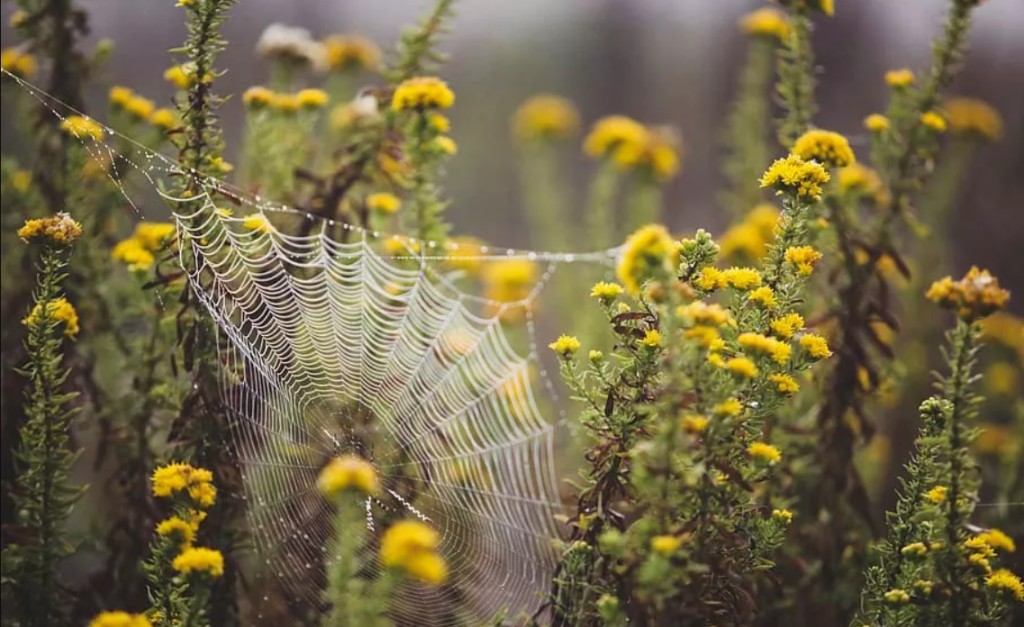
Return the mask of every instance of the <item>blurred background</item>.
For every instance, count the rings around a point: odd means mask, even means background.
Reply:
[[[666,220],[675,232],[704,227],[720,235],[729,217],[715,207],[715,193],[720,187],[721,132],[747,42],[735,25],[742,14],[765,3],[758,0],[522,0],[514,2],[470,0],[458,3],[456,27],[441,47],[453,56],[441,72],[458,94],[451,117],[460,152],[451,165],[446,189],[454,202],[448,216],[457,233],[470,233],[504,246],[531,246],[519,197],[518,155],[509,133],[509,118],[523,99],[542,91],[568,96],[581,110],[585,127],[604,114],[622,113],[651,124],[670,124],[681,129],[685,148],[683,173],[667,188]],[[989,0],[977,11],[965,68],[950,93],[980,98],[992,104],[1004,117],[1003,141],[982,147],[954,209],[949,270],[961,272],[972,263],[988,267],[1017,295],[1010,310],[1024,312],[1024,146],[1024,1]],[[929,41],[941,28],[946,0],[838,0],[835,18],[818,18],[814,44],[820,68],[818,125],[847,134],[866,152],[861,119],[884,106],[886,91],[882,76],[888,68],[924,69],[930,56]],[[424,0],[361,1],[357,0],[244,0],[235,7],[224,31],[230,43],[219,65],[229,70],[219,83],[219,91],[235,96],[223,110],[229,150],[237,145],[242,126],[241,91],[266,80],[267,62],[254,54],[256,42],[266,25],[276,22],[308,28],[316,38],[333,33],[363,33],[387,50],[403,27],[430,7]],[[108,85],[125,84],[165,105],[174,89],[161,78],[162,69],[170,65],[168,50],[180,44],[185,34],[180,12],[172,2],[81,1],[90,14],[93,39],[112,38],[117,46],[100,87],[93,92],[93,111],[103,111]],[[573,142],[564,146],[578,190],[578,212],[591,165]],[[4,27],[5,47],[11,31]]]

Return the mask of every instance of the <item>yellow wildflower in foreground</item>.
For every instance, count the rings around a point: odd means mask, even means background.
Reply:
[[[150,251],[158,251],[166,241],[174,236],[175,230],[175,225],[171,223],[144,221],[137,224],[132,236]]]
[[[345,455],[334,458],[323,468],[318,477],[317,486],[323,495],[333,497],[350,488],[368,495],[375,494],[379,489],[377,472],[369,461],[354,455]]]
[[[592,288],[590,294],[591,297],[605,302],[609,302],[620,296],[623,292],[623,287],[617,283],[605,282],[602,281],[595,284]]]
[[[322,42],[326,58],[327,66],[332,70],[344,70],[361,68],[374,69],[380,65],[381,57],[381,52],[378,46],[368,38],[358,35],[332,35],[325,38]]]
[[[101,613],[91,620],[88,627],[151,627],[152,624],[146,616],[142,614],[132,614],[121,611],[110,611]]]
[[[0,67],[17,77],[22,78],[30,78],[37,72],[37,63],[34,56],[17,48],[7,48],[0,51]]]
[[[822,193],[822,186],[830,180],[828,172],[819,164],[813,161],[806,161],[797,155],[791,154],[785,158],[774,161],[760,179],[761,188],[772,188],[779,194],[790,194],[805,200],[818,201]]]
[[[747,296],[747,301],[758,303],[766,308],[770,309],[774,307],[776,302],[775,294],[771,287],[763,286],[749,292]]]
[[[392,99],[391,108],[396,111],[432,109],[447,109],[453,105],[455,98],[454,94],[445,82],[435,77],[415,77],[404,81],[396,87]]]
[[[218,550],[202,547],[187,547],[173,560],[172,567],[177,571],[184,574],[203,573],[215,578],[222,576],[224,572],[224,557]]]
[[[623,248],[617,268],[617,275],[620,281],[631,294],[638,295],[644,282],[672,272],[671,258],[676,249],[675,243],[664,226],[651,224],[640,228],[628,238]]]
[[[115,261],[119,261],[126,264],[131,271],[141,271],[148,270],[155,262],[155,256],[145,246],[139,239],[133,237],[117,243],[111,251],[111,256]]]
[[[921,114],[920,119],[921,124],[927,128],[937,133],[943,133],[947,128],[947,124],[945,119],[938,113],[934,111],[929,111]]]
[[[295,96],[300,107],[306,109],[318,109],[323,107],[328,103],[329,99],[328,95],[325,91],[320,89],[309,88],[303,89],[296,93]]]
[[[797,332],[803,328],[805,322],[803,317],[799,313],[792,312],[770,322],[770,328],[773,333],[784,339],[791,339]]]
[[[990,588],[1006,592],[1013,596],[1019,602],[1024,602],[1024,585],[1020,578],[1007,569],[1000,569],[991,573],[985,580],[985,585]]]
[[[574,354],[580,349],[581,345],[580,341],[574,336],[562,335],[556,340],[547,346],[553,351],[563,357],[568,357]]]
[[[754,442],[747,447],[748,454],[755,459],[772,465],[781,461],[782,457],[781,453],[777,447],[763,442]]]
[[[849,166],[856,161],[854,154],[847,139],[839,133],[818,129],[813,129],[806,132],[797,139],[791,151],[805,161],[813,160],[824,165],[834,168]]]
[[[902,69],[886,71],[885,78],[885,82],[890,86],[898,88],[904,88],[908,87],[914,83],[916,79],[914,73],[909,69],[904,68]]]
[[[651,549],[658,554],[667,556],[676,552],[682,543],[682,538],[671,535],[658,535],[651,538]]]
[[[940,504],[946,501],[948,490],[948,486],[938,485],[930,489],[925,494],[925,498],[929,501],[935,504]]]
[[[926,293],[926,298],[946,308],[954,309],[961,319],[972,321],[982,318],[1003,308],[1009,300],[1010,292],[1000,287],[998,279],[987,271],[972,267],[961,280],[956,281],[947,276],[933,283]]]
[[[423,582],[436,585],[442,583],[447,576],[447,564],[436,552],[440,542],[440,536],[434,529],[418,521],[404,520],[396,523],[386,530],[381,538],[379,555],[382,564],[386,567],[397,567]]]
[[[759,372],[753,361],[746,357],[739,356],[728,359],[724,364],[727,370],[736,375],[745,378],[756,378]]]
[[[72,115],[63,119],[60,125],[60,129],[66,133],[80,139],[91,139],[95,141],[103,141],[105,134],[104,128],[97,122],[93,119],[77,115]]]
[[[680,317],[701,324],[706,324],[715,326],[732,325],[734,324],[733,316],[729,310],[716,303],[709,304],[703,301],[698,300],[678,307],[675,313]]]
[[[64,298],[61,297],[46,303],[45,309],[48,320],[64,323],[64,336],[74,338],[79,332],[79,321],[77,312],[71,303]],[[43,307],[41,303],[37,303],[26,318],[21,322],[28,327],[34,327],[42,322]]]
[[[779,520],[785,523],[789,523],[793,521],[794,515],[790,510],[786,509],[774,509],[772,512],[772,518]]]
[[[867,130],[875,133],[879,133],[890,130],[891,125],[890,120],[884,115],[875,113],[867,116],[864,120],[864,125]]]
[[[641,341],[641,344],[649,348],[659,348],[662,344],[662,334],[657,329],[647,330]]]
[[[164,498],[171,497],[180,492],[186,491],[194,503],[202,507],[208,507],[214,505],[216,498],[216,489],[212,483],[213,477],[211,471],[201,468],[195,468],[188,464],[182,463],[172,463],[155,469],[151,478],[153,495],[158,498]]]
[[[134,92],[129,88],[122,86],[113,86],[108,93],[108,97],[111,104],[120,107],[125,107],[134,96]]]
[[[810,246],[800,246],[787,248],[784,253],[784,257],[785,261],[796,266],[798,273],[806,276],[812,273],[815,266],[823,257],[822,253]]]
[[[789,36],[791,30],[788,18],[784,13],[769,7],[765,7],[747,14],[740,21],[740,30],[749,35],[770,37],[782,42]]]
[[[988,529],[974,537],[994,550],[1000,550],[1009,553],[1015,552],[1016,546],[1013,539],[999,529]]]
[[[946,101],[942,107],[951,132],[973,135],[991,141],[995,141],[1001,138],[1003,133],[1003,123],[998,111],[983,101],[969,98],[956,98]]]
[[[740,333],[737,339],[738,344],[745,349],[757,352],[771,357],[776,363],[783,364],[787,362],[791,356],[792,348],[789,344],[780,340],[757,333],[750,332]]]
[[[721,280],[727,286],[738,290],[745,291],[760,286],[762,282],[762,276],[758,271],[752,268],[744,267],[731,267],[721,271]]]
[[[194,539],[197,525],[184,520],[176,516],[173,516],[158,523],[155,530],[158,535],[163,537],[174,536],[184,545],[190,545]]]
[[[811,357],[815,359],[825,359],[832,355],[831,351],[825,338],[820,335],[812,333],[807,333],[800,337],[799,342],[800,347]]]
[[[262,233],[271,233],[273,230],[273,226],[267,218],[262,213],[255,213],[245,217],[242,222],[242,226],[247,230]]]
[[[786,394],[793,394],[799,391],[800,387],[798,383],[791,375],[782,373],[769,375],[769,380],[776,385],[776,389],[781,393]]]
[[[713,410],[716,415],[734,417],[742,413],[743,408],[741,403],[736,399],[728,399],[714,406]]]
[[[513,133],[519,140],[528,141],[538,139],[552,139],[569,137],[579,129],[579,115],[574,105],[567,99],[547,93],[529,98],[521,105],[513,117]]]
[[[381,212],[387,214],[392,214],[399,210],[401,206],[401,200],[396,196],[390,193],[382,192],[377,192],[369,195],[366,200],[366,204],[369,209]]]
[[[27,242],[37,239],[45,239],[55,243],[65,245],[71,243],[81,235],[82,231],[81,224],[71,218],[68,213],[62,212],[47,218],[26,220],[23,226],[18,230],[17,234],[22,240]]]

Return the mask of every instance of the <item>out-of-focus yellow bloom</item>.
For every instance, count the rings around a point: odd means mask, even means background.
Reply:
[[[792,152],[805,161],[813,160],[823,165],[833,168],[844,167],[855,163],[856,159],[847,139],[839,133],[818,129],[812,129],[801,135],[794,144]]]
[[[742,256],[754,260],[761,259],[767,253],[768,245],[773,239],[779,215],[778,209],[773,205],[765,203],[757,206],[748,213],[743,221],[729,228],[719,240],[720,250],[723,256],[728,257]]]
[[[368,461],[360,457],[352,455],[346,455],[333,458],[320,473],[317,484],[320,492],[329,497],[333,497],[350,488],[368,495],[376,494],[379,488],[377,471]]]
[[[992,423],[981,424],[981,431],[975,442],[975,447],[979,452],[992,455],[1015,455],[1020,446],[1020,439],[1010,428],[1004,425]]]
[[[18,48],[7,48],[0,51],[0,67],[15,76],[25,79],[30,78],[35,75],[38,67],[35,57],[33,55]]]
[[[131,115],[139,120],[149,120],[156,108],[153,101],[143,97],[135,95],[130,98],[123,106],[124,110]]]
[[[484,244],[481,240],[468,236],[458,236],[448,239],[449,246],[445,263],[448,267],[462,271],[471,277],[477,275],[484,263],[481,258]]]
[[[401,200],[393,194],[384,192],[377,192],[367,196],[366,203],[367,207],[372,210],[387,214],[392,214],[398,211],[401,206]]]
[[[773,445],[762,442],[753,442],[747,447],[747,451],[750,456],[755,459],[771,465],[778,463],[782,459],[782,455],[779,449]]]
[[[712,325],[716,327],[736,324],[730,311],[716,303],[709,304],[703,301],[698,300],[678,307],[676,311],[677,315],[685,320],[690,320],[696,323]]]
[[[798,313],[792,312],[770,322],[769,326],[773,333],[784,339],[791,339],[798,331],[802,330],[805,323],[804,318]]]
[[[951,132],[973,135],[989,141],[995,141],[1001,139],[1003,132],[1003,123],[1000,115],[993,107],[981,100],[969,98],[954,98],[945,102],[942,108]]]
[[[651,538],[651,549],[656,553],[666,556],[670,555],[676,552],[683,542],[681,537],[670,535],[658,535]]]
[[[1010,298],[1010,293],[1000,287],[998,279],[987,271],[972,267],[961,280],[955,281],[948,276],[934,282],[926,293],[926,298],[944,307],[954,309],[961,319],[971,321],[982,318],[1003,308]]]
[[[597,121],[584,143],[584,152],[594,158],[607,157],[621,169],[628,170],[644,168],[657,179],[664,181],[674,176],[680,168],[680,154],[679,141],[674,130],[667,128],[649,128],[625,116],[610,116]]]
[[[271,233],[273,230],[273,226],[267,218],[261,213],[255,213],[247,216],[243,219],[242,226],[247,230],[262,233]]]
[[[996,362],[991,364],[986,368],[982,380],[987,396],[1012,396],[1017,386],[1018,370],[1014,365],[1006,362]]]
[[[458,152],[458,147],[455,141],[450,137],[443,135],[436,137],[433,141],[433,146],[442,153],[449,155],[454,155]]]
[[[17,234],[23,241],[28,242],[38,239],[43,239],[56,244],[67,245],[73,242],[82,234],[81,224],[71,218],[68,213],[60,212],[51,217],[26,220],[23,226],[19,228]]]
[[[948,491],[948,487],[943,485],[937,485],[928,490],[925,494],[925,498],[929,501],[935,504],[940,504],[946,501]]]
[[[736,399],[728,399],[715,405],[713,411],[716,415],[726,417],[734,417],[739,415],[743,410],[742,404]]]
[[[254,86],[247,89],[243,94],[242,98],[243,102],[246,106],[254,109],[268,106],[272,103],[275,97],[275,93],[271,90],[262,86]]]
[[[891,198],[889,191],[876,171],[857,162],[839,170],[837,174],[838,185],[840,192],[846,194],[851,193],[867,195],[872,198],[877,206],[882,207],[887,206]]]
[[[519,140],[526,141],[541,139],[559,139],[571,136],[579,130],[579,114],[570,100],[555,95],[541,94],[530,98],[521,105],[513,117],[513,133]]]
[[[79,320],[76,309],[63,297],[55,299],[45,303],[46,321],[56,321],[64,325],[64,335],[72,339],[79,333]],[[37,303],[26,318],[21,322],[26,326],[33,327],[43,322],[43,315],[44,307],[42,303]]]
[[[752,332],[741,333],[737,338],[739,345],[745,349],[759,353],[768,356],[774,361],[779,364],[785,364],[789,359],[792,352],[792,348],[789,343],[781,341],[775,338]]]
[[[296,113],[301,107],[301,103],[296,94],[288,93],[274,93],[269,104],[270,108],[283,113]]]
[[[128,103],[135,95],[131,89],[123,86],[114,86],[109,91],[109,99],[110,103],[118,107],[125,107]]]
[[[189,88],[195,80],[195,66],[191,63],[187,63],[173,66],[164,71],[163,79],[171,83],[180,90],[184,90]]]
[[[740,30],[749,35],[770,37],[782,42],[789,36],[791,29],[788,18],[784,13],[769,7],[765,7],[746,14],[740,21]]]
[[[864,125],[867,130],[876,133],[881,133],[889,130],[891,126],[890,120],[886,116],[876,113],[867,116],[864,120]]]
[[[391,108],[396,111],[434,109],[446,109],[452,106],[455,100],[455,95],[444,81],[435,77],[415,77],[404,81],[396,87],[392,99]]]
[[[217,550],[204,547],[187,547],[173,560],[172,567],[177,571],[183,574],[204,573],[214,578],[222,576],[224,572],[224,562],[223,555]]]
[[[146,248],[152,251],[159,250],[166,241],[174,236],[175,232],[175,225],[170,223],[147,221],[142,221],[137,224],[134,232],[133,237],[140,241]]]
[[[326,58],[327,65],[330,70],[339,71],[354,69],[376,69],[380,64],[382,55],[379,47],[365,36],[349,34],[327,36],[322,42]]]
[[[300,107],[306,109],[318,109],[324,107],[328,102],[329,98],[325,90],[309,88],[303,89],[296,93],[295,96]]]
[[[434,585],[442,583],[447,577],[447,563],[436,553],[440,543],[440,536],[434,529],[418,521],[404,520],[396,523],[387,529],[381,538],[379,555],[382,565],[401,569],[422,582]]]
[[[102,141],[105,135],[104,128],[97,122],[93,119],[77,115],[72,115],[63,119],[60,125],[60,129],[66,133],[81,139],[91,139],[95,141]]]
[[[151,622],[144,614],[131,614],[127,612],[119,611],[109,611],[100,613],[95,617],[90,622],[88,627],[151,627]]]
[[[584,143],[584,152],[591,157],[603,157],[609,155],[620,146],[628,144],[639,144],[644,143],[647,131],[644,125],[626,116],[617,115],[603,118],[596,122]]]
[[[920,119],[921,124],[927,128],[937,133],[945,132],[947,128],[947,123],[940,113],[933,111],[929,111],[921,114]]]
[[[176,113],[170,109],[164,108],[156,109],[149,118],[149,122],[155,126],[164,130],[170,130],[179,124]]]
[[[769,381],[775,384],[778,391],[784,394],[793,394],[799,391],[800,387],[797,381],[790,375],[782,373],[777,373],[769,376]]]
[[[813,161],[805,161],[797,155],[791,154],[785,158],[776,160],[766,171],[759,181],[762,188],[772,188],[779,194],[791,194],[803,199],[813,201],[818,201],[822,193],[822,186],[830,180],[828,172],[819,164]]]
[[[111,251],[111,257],[115,260],[126,264],[131,271],[141,271],[148,270],[155,262],[155,257],[152,252],[145,247],[139,240],[134,237],[118,242]]]
[[[451,125],[450,120],[442,114],[437,112],[431,112],[427,114],[427,121],[430,128],[439,133],[445,133],[449,132]]]
[[[806,333],[800,337],[798,342],[801,348],[811,357],[815,359],[824,359],[830,357],[832,354],[826,339],[820,335],[812,333]]]
[[[910,601],[910,595],[903,589],[895,588],[897,589],[891,589],[884,593],[883,597],[886,602],[895,605],[899,605],[907,603]]]
[[[744,378],[756,378],[759,372],[758,369],[752,360],[746,357],[739,356],[730,358],[724,363],[727,370],[734,374]]]
[[[885,79],[886,84],[895,88],[907,88],[915,82],[916,78],[914,74],[910,69],[903,68],[886,72]]]
[[[30,172],[24,169],[17,169],[11,173],[10,182],[12,189],[20,193],[25,193],[30,189],[32,182],[32,176]]]
[[[680,428],[685,432],[695,434],[700,433],[706,430],[710,422],[710,421],[706,416],[691,414],[684,414],[680,419]]]
[[[790,510],[786,509],[774,509],[771,514],[772,518],[788,524],[793,521],[794,515]]]
[[[672,272],[671,262],[677,247],[664,226],[652,224],[640,228],[628,238],[623,248],[617,267],[618,279],[628,292],[634,295],[638,295],[644,282]]]

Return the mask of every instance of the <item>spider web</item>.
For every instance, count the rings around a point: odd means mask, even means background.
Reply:
[[[421,242],[399,235],[408,255],[381,255],[374,246],[391,235],[317,217],[248,193],[219,180],[185,172],[172,160],[103,124],[107,134],[133,147],[130,155],[104,141],[82,139],[87,152],[108,165],[108,176],[134,210],[143,215],[126,186],[124,170],[139,172],[171,206],[177,229],[180,264],[194,293],[227,341],[217,341],[223,397],[231,415],[231,441],[244,484],[249,529],[261,564],[293,598],[318,608],[334,518],[333,507],[315,488],[320,468],[335,455],[357,454],[373,462],[383,489],[365,502],[365,525],[373,538],[396,519],[416,517],[432,525],[441,535],[440,551],[451,568],[447,584],[434,588],[406,582],[394,594],[389,605],[400,620],[420,625],[480,624],[503,612],[513,619],[538,610],[555,567],[556,516],[560,513],[554,455],[555,423],[544,420],[531,374],[539,372],[551,408],[557,405],[558,393],[538,355],[533,304],[561,263],[611,264],[618,250],[581,254],[478,248],[478,261],[518,258],[547,263],[547,270],[524,300],[512,303],[490,301],[456,288],[457,275],[443,270],[459,246],[453,242]],[[500,320],[505,310],[518,306],[525,312],[530,352],[522,356],[513,347]],[[80,113],[27,82],[4,71],[59,118]],[[179,199],[166,192],[165,176],[191,176],[204,190],[202,195]],[[290,235],[273,224],[313,219],[310,236]],[[212,199],[228,196],[250,212],[236,217],[217,209]],[[361,556],[365,574],[379,575],[372,541]],[[246,229],[245,219],[258,213],[268,228]]]

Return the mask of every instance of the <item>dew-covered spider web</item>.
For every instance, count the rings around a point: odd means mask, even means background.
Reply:
[[[176,226],[178,258],[193,293],[216,323],[223,399],[232,421],[230,440],[243,480],[250,533],[261,568],[306,607],[319,607],[333,522],[332,507],[315,488],[320,468],[335,455],[356,454],[371,461],[381,477],[382,491],[365,501],[365,524],[373,537],[400,518],[422,518],[441,533],[441,553],[451,567],[447,584],[435,588],[405,583],[390,601],[395,614],[416,625],[483,624],[502,611],[514,620],[538,610],[553,574],[560,502],[555,467],[557,389],[539,357],[533,304],[558,267],[568,263],[610,264],[616,250],[579,255],[481,247],[470,255],[482,261],[523,257],[547,267],[522,301],[496,303],[461,289],[447,262],[468,257],[455,243],[421,241],[315,217],[213,179],[182,171],[174,161],[105,126],[107,141],[82,139],[87,152],[107,165],[108,175],[132,208],[140,212],[129,178],[135,173],[169,203]],[[510,307],[525,311],[526,351],[516,350],[501,320]],[[167,192],[173,178],[187,175],[197,181],[203,193],[181,199]],[[30,84],[13,77],[61,119],[75,112]],[[368,576],[378,574],[371,541],[362,556]],[[223,198],[233,199],[232,211],[225,211]]]

